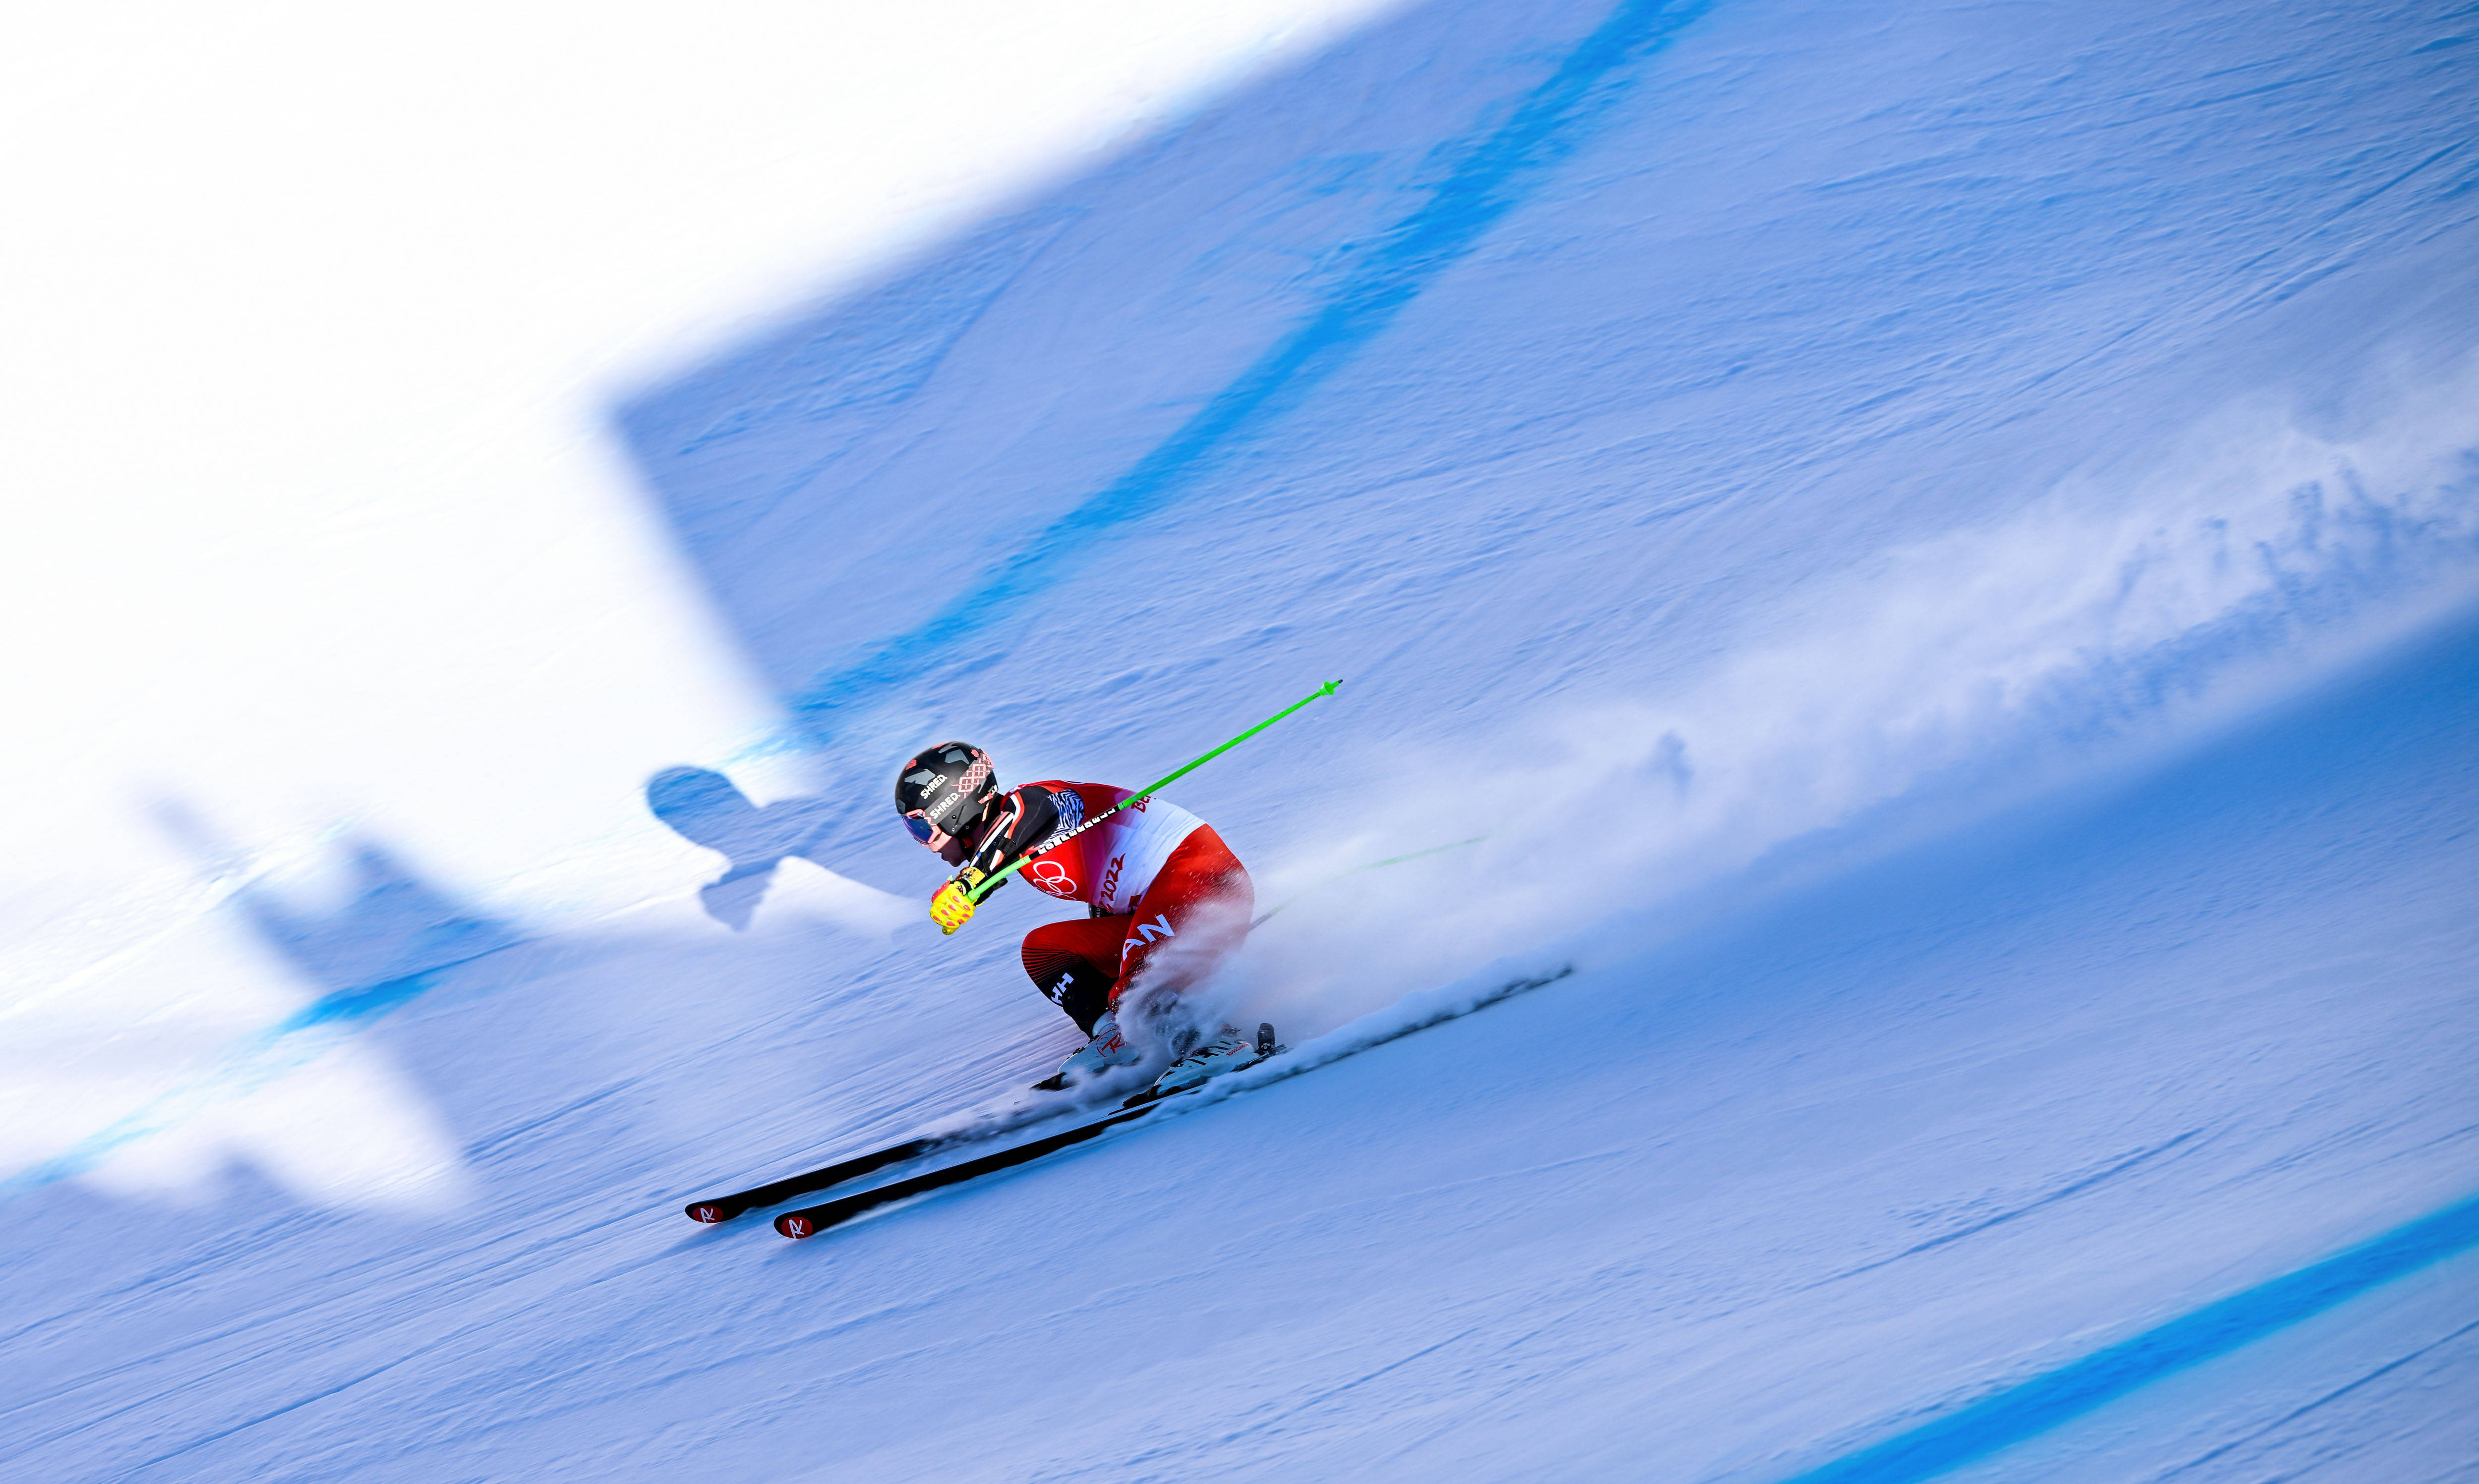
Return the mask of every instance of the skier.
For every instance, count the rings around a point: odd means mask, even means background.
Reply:
[[[1045,923],[1024,939],[1021,962],[1035,986],[1090,1038],[1040,1088],[1055,1090],[1144,1058],[1121,1027],[1121,1013],[1140,1018],[1149,1030],[1165,1026],[1176,1058],[1154,1085],[1159,1094],[1178,1091],[1261,1059],[1253,1039],[1229,1023],[1209,1034],[1180,1022],[1179,998],[1245,938],[1254,902],[1250,877],[1214,830],[1193,815],[1158,799],[1136,799],[1070,839],[1086,820],[1106,815],[1126,793],[1101,785],[1049,779],[1002,792],[987,753],[965,742],[950,742],[923,750],[899,770],[895,804],[912,837],[958,870],[933,897],[930,916],[951,934],[976,910],[968,892],[1021,858],[1032,858],[1019,873],[1046,895],[1087,903],[1087,918]]]

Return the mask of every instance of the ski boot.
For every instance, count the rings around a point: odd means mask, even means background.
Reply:
[[[1271,1023],[1262,1023],[1253,1039],[1236,1025],[1226,1024],[1196,1043],[1161,1074],[1151,1089],[1135,1100],[1150,1101],[1196,1088],[1211,1078],[1253,1065],[1282,1049],[1276,1045]]]

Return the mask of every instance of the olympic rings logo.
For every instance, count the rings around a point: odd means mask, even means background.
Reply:
[[[1062,863],[1046,859],[1036,861],[1026,870],[1037,888],[1057,896],[1071,896],[1077,892],[1077,885]]]

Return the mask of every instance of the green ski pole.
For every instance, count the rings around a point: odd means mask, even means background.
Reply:
[[[1331,680],[1297,702],[1149,785],[1121,799],[1056,842],[1049,848],[1094,827],[1128,805],[1147,798],[1164,787],[1262,732],[1318,698],[1334,694],[1341,682]],[[1005,878],[1029,864],[1035,856],[1030,853],[989,876],[967,893],[968,898],[977,904]]]

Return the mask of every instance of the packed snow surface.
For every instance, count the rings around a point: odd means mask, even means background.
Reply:
[[[661,891],[580,923],[508,884],[445,880],[368,828],[321,844],[338,865],[308,890],[172,801],[157,813],[206,865],[195,910],[288,968],[304,998],[156,1067],[10,1171],[0,1446],[13,1475],[62,1480],[615,1479],[807,1474],[862,1479],[2447,1480],[2479,1469],[2479,17],[2463,5],[1436,3],[1406,8],[620,401],[607,434],[778,720],[609,802],[612,839],[680,827]],[[1142,783],[1333,678],[1342,691],[1177,785],[1281,906],[1210,994],[1297,1049],[1113,1138],[805,1242],[683,1220],[680,1204],[1013,1102],[1078,1040],[1016,968],[1015,940],[1057,907],[1011,889],[948,940],[920,912],[940,872],[887,817],[893,763],[950,735],[991,749],[1003,775]],[[24,993],[20,1027],[74,1010],[89,965]],[[357,1113],[356,1096],[429,1109],[434,1129]]]

